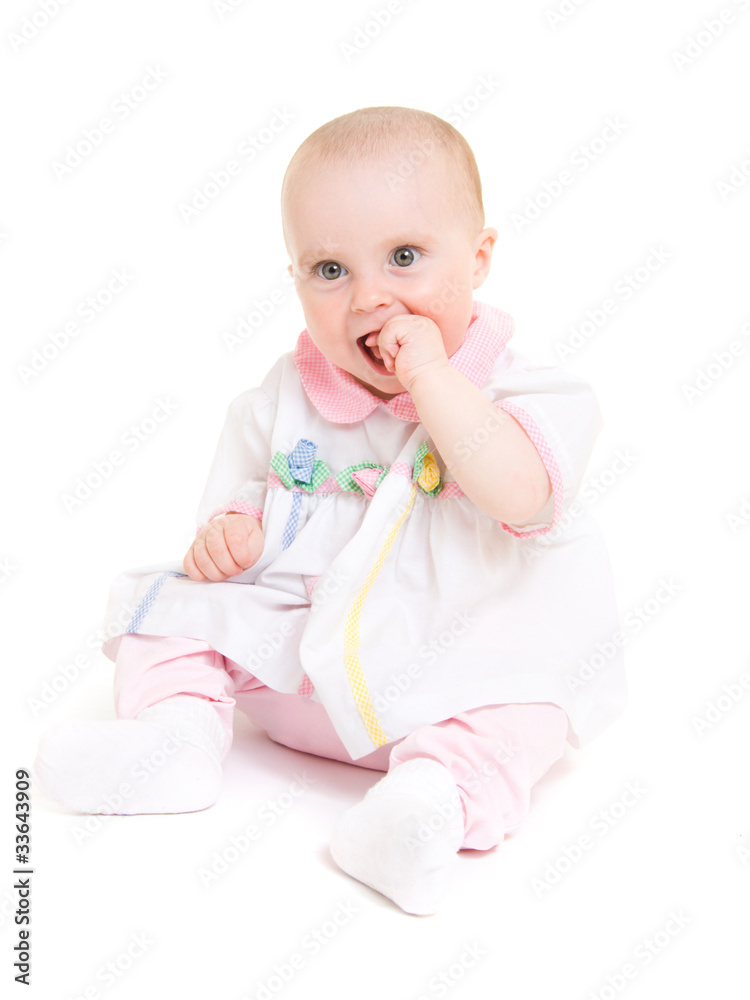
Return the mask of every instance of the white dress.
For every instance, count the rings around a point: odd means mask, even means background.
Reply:
[[[265,547],[256,565],[225,582],[193,582],[178,563],[143,568],[120,575],[111,588],[108,623],[128,622],[120,632],[201,638],[277,691],[302,694],[321,702],[353,760],[416,729],[482,705],[552,701],[566,711],[569,720],[568,739],[575,747],[588,742],[619,716],[627,697],[621,649],[612,639],[620,631],[608,557],[599,529],[585,510],[565,516],[579,488],[600,423],[598,404],[586,382],[555,367],[535,366],[508,347],[514,326],[507,313],[476,302],[466,337],[449,362],[521,423],[543,456],[554,494],[533,523],[502,525],[476,507],[450,478],[407,393],[382,401],[322,356],[304,330],[295,349],[278,360],[259,388],[246,391],[231,404],[199,511],[199,526],[228,509],[262,516]],[[120,642],[118,635],[105,643],[104,652],[114,660]]]

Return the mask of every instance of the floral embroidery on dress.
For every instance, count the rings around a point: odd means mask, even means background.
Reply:
[[[368,497],[372,496],[388,472],[388,467],[368,462],[364,462],[346,466],[335,478],[342,490],[349,492],[365,493]]]
[[[416,482],[422,491],[428,495],[435,496],[439,493],[442,487],[442,481],[439,466],[434,456],[428,449],[427,442],[422,442],[416,453],[412,481]]]
[[[306,439],[299,439],[287,457],[281,452],[276,452],[271,461],[271,465],[277,473],[284,484],[291,490],[295,485],[308,492],[314,492],[320,484],[328,478],[328,469],[324,462],[314,461],[318,445]],[[292,507],[282,537],[282,549],[288,548],[296,537],[302,496],[301,491],[297,490],[292,493]]]
[[[421,444],[416,453],[412,470],[407,464],[397,463],[392,467],[366,461],[348,465],[334,476],[324,461],[315,459],[317,444],[301,437],[288,455],[280,451],[273,455],[270,466],[283,486],[296,494],[292,512],[299,510],[300,491],[308,493],[336,491],[336,485],[343,492],[362,494],[371,498],[390,471],[402,475],[411,475],[411,481],[415,482],[426,495],[437,497],[443,489],[443,481],[438,463],[434,455],[430,452],[426,441]]]
[[[325,462],[315,459],[317,445],[313,442],[306,439],[299,439],[293,449],[288,456],[280,451],[275,453],[270,461],[270,465],[286,488],[291,490],[297,487],[309,493],[315,492],[331,474]]]

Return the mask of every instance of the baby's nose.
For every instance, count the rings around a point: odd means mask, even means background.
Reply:
[[[374,276],[362,276],[354,281],[352,300],[352,308],[356,311],[372,311],[381,306],[390,304],[392,299],[382,282]]]

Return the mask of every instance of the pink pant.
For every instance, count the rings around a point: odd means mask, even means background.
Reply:
[[[117,656],[115,676],[115,707],[119,718],[135,718],[141,711],[162,700],[183,693],[212,701],[225,730],[224,756],[231,746],[234,704],[275,741],[300,751],[383,771],[416,757],[431,758],[446,766],[456,782],[464,809],[465,833],[462,848],[486,850],[497,844],[527,816],[531,787],[563,753],[567,730],[567,716],[560,707],[547,703],[494,705],[473,709],[433,725],[422,726],[403,739],[385,745],[355,761],[349,756],[322,705],[298,695],[275,692],[233,661],[220,655],[202,640],[129,634],[122,638]]]

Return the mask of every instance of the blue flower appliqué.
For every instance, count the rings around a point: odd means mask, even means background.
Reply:
[[[313,442],[306,439],[299,439],[287,458],[290,474],[295,481],[310,484],[315,466],[315,456],[318,446]],[[292,494],[292,506],[288,520],[283,532],[282,545],[282,550],[286,549],[296,537],[302,493],[295,490]]]

